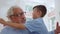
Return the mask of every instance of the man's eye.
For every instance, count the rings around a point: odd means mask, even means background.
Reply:
[[[10,15],[10,17],[14,17],[14,15]]]
[[[20,13],[20,15],[23,15],[25,13]]]
[[[21,15],[23,14],[22,12]]]
[[[18,17],[20,15],[15,15]]]

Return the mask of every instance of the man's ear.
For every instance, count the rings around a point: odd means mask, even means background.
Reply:
[[[9,16],[5,16],[8,18],[9,18]]]
[[[8,19],[11,17],[7,16]]]

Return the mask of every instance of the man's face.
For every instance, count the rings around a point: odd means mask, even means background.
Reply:
[[[23,10],[19,8],[14,8],[13,11],[13,15],[10,16],[11,21],[18,23],[25,23],[26,20]]]

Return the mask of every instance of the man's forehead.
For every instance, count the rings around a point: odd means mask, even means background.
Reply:
[[[14,8],[13,11],[15,13],[20,13],[24,11],[20,8]]]
[[[13,8],[13,10],[17,11],[16,10],[24,11],[20,8]]]

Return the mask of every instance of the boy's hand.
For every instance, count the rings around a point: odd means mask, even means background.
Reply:
[[[0,23],[3,24],[6,22],[6,21],[1,18],[0,19]]]

